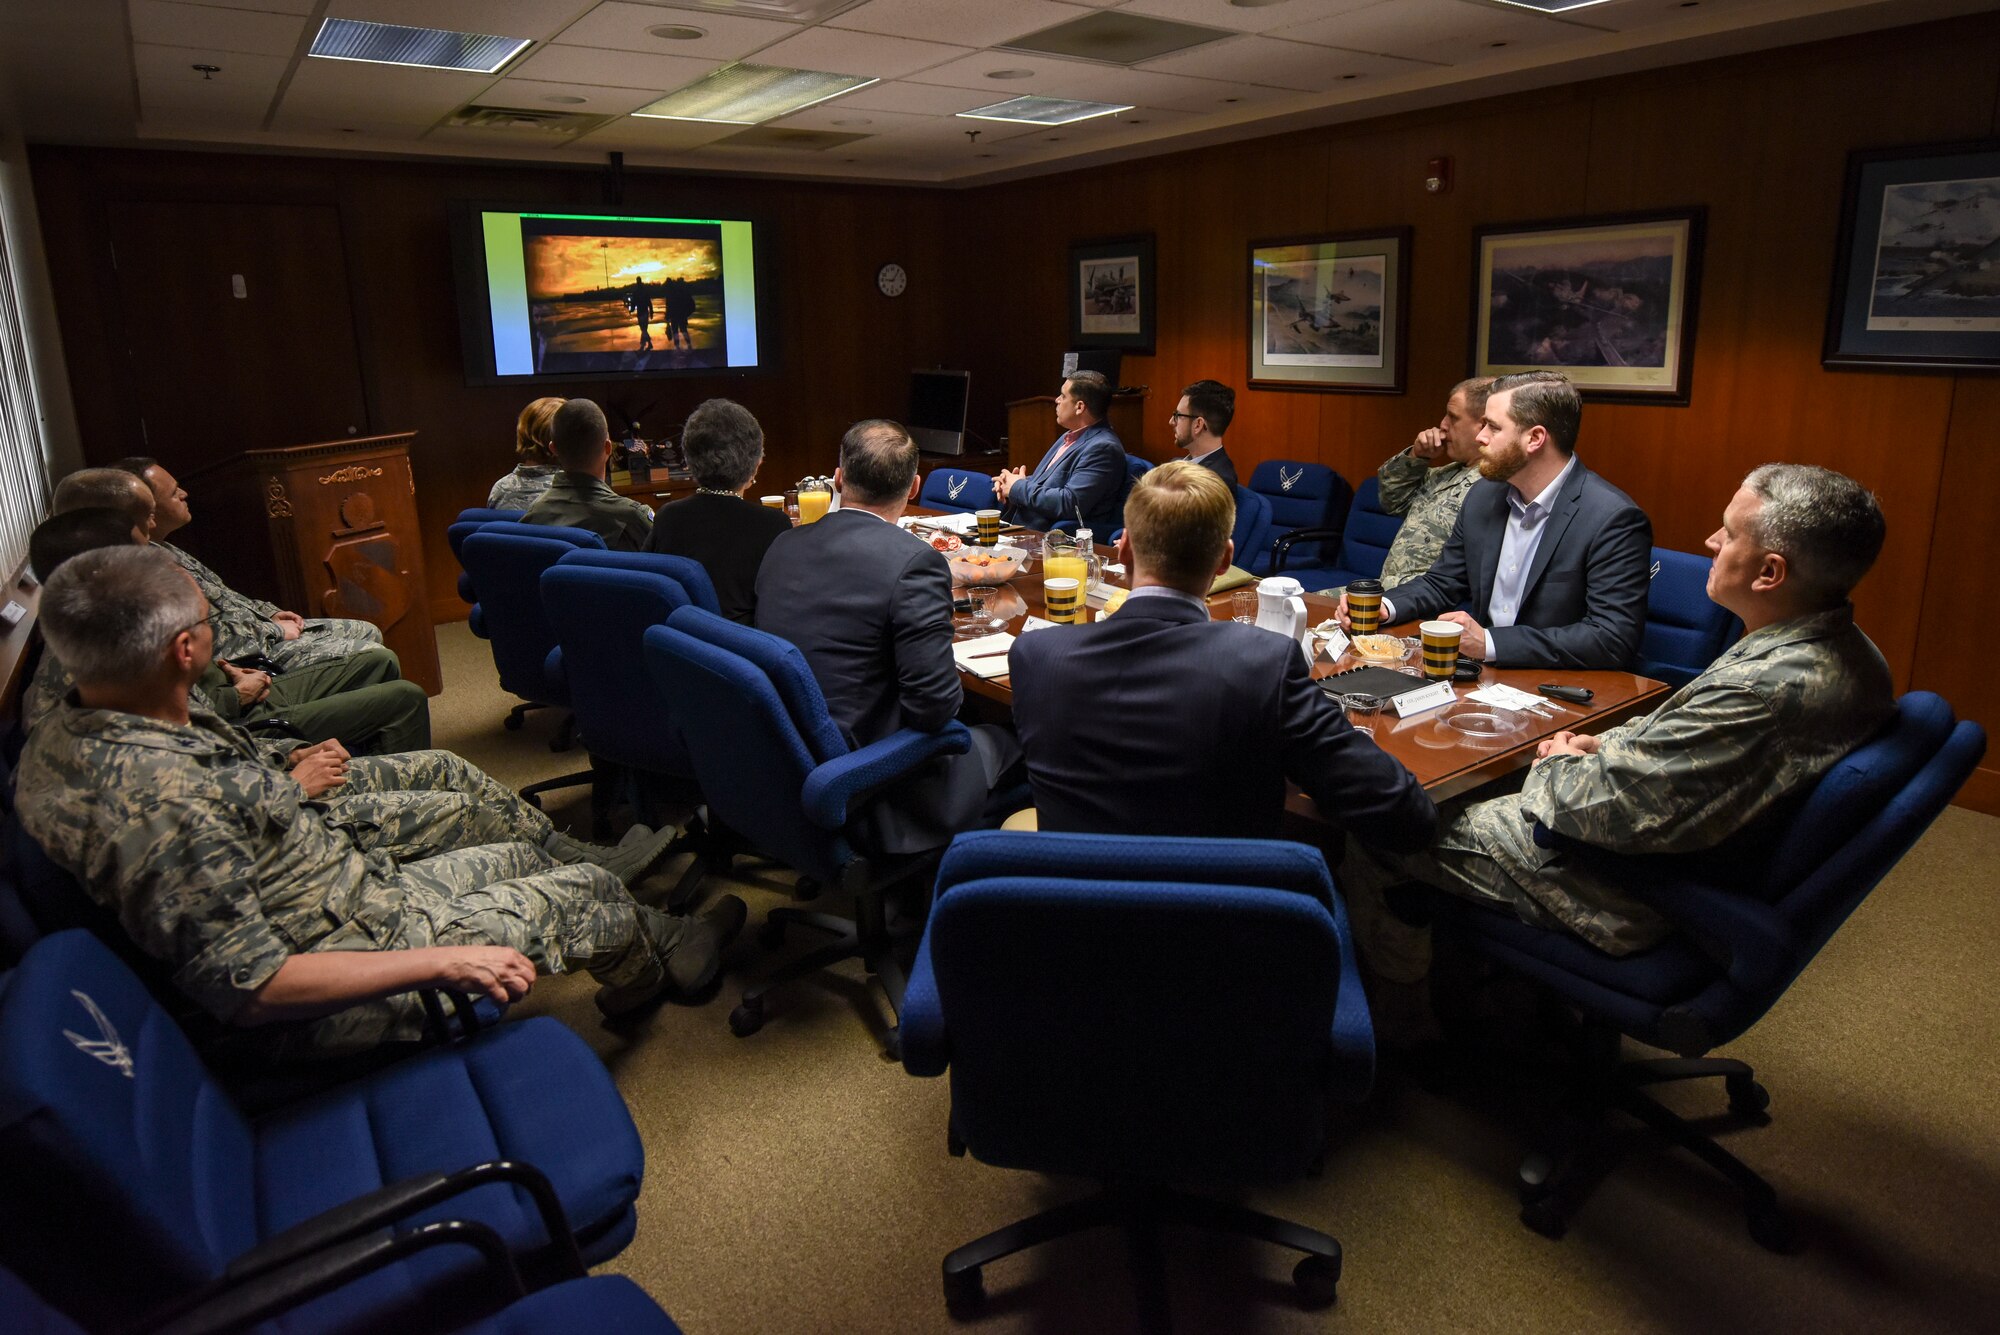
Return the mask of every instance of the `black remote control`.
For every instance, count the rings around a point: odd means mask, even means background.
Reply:
[[[1588,704],[1594,697],[1594,692],[1588,688],[1545,683],[1538,687],[1540,693],[1553,698],[1580,705]]]

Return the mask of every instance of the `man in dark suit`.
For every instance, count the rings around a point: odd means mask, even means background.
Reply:
[[[756,579],[755,625],[798,646],[815,674],[833,718],[853,745],[865,747],[905,727],[935,732],[956,716],[964,695],[952,653],[951,578],[944,556],[896,524],[917,489],[918,448],[905,429],[892,421],[858,422],[843,438],[835,481],[841,509],[776,537],[765,556]],[[938,759],[893,791],[876,807],[877,837],[884,852],[901,853],[935,848],[978,821],[991,791],[1019,757],[1019,747],[1003,728],[975,727],[973,749],[965,755]]]
[[[1118,550],[1132,574],[1132,593],[1113,617],[1087,626],[1044,630],[1021,637],[1009,655],[1015,710],[1041,830],[1221,837],[1277,837],[1289,778],[1311,795],[1325,816],[1363,841],[1406,852],[1426,847],[1436,832],[1436,808],[1411,773],[1349,725],[1342,709],[1315,685],[1298,643],[1268,630],[1211,618],[1204,597],[1211,581],[1233,558],[1234,495],[1213,472],[1182,460],[1148,472],[1134,485]]]
[[[1064,431],[1032,473],[1003,469],[994,479],[995,492],[1007,521],[1033,529],[1048,530],[1061,521],[1081,522],[1103,538],[1123,525],[1122,508],[1131,481],[1123,445],[1103,420],[1109,410],[1111,391],[1102,373],[1082,370],[1065,381],[1055,407],[1057,421]]]
[[[1184,451],[1184,459],[1215,471],[1232,489],[1239,485],[1237,470],[1223,443],[1223,437],[1233,419],[1235,396],[1233,389],[1216,381],[1204,379],[1187,386],[1170,418],[1170,428],[1175,448]]]
[[[1461,654],[1496,665],[1608,669],[1628,668],[1641,642],[1650,576],[1651,521],[1624,493],[1585,468],[1573,452],[1583,404],[1574,386],[1559,373],[1538,371],[1500,377],[1492,384],[1478,435],[1482,480],[1469,489],[1446,547],[1426,574],[1385,592],[1383,622],[1437,618],[1462,624]],[[1343,627],[1350,624],[1344,594],[1336,612]]]

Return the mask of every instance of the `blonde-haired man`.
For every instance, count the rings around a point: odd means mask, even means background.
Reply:
[[[1021,638],[1009,656],[1016,717],[1042,830],[1224,837],[1275,837],[1280,831],[1287,779],[1305,789],[1328,819],[1370,845],[1407,852],[1427,846],[1436,832],[1436,808],[1410,773],[1349,726],[1343,712],[1315,686],[1296,643],[1262,629],[1210,618],[1205,591],[1233,557],[1234,498],[1226,482],[1198,464],[1177,460],[1148,472],[1131,490],[1118,555],[1132,573],[1132,594],[1114,617],[1091,625],[1046,631]]]

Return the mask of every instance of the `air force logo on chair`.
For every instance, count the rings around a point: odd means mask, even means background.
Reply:
[[[133,1060],[129,1050],[109,1020],[91,997],[72,988],[72,993],[96,1022],[100,1038],[90,1039],[68,1029],[62,1031],[67,1039],[81,1051],[116,1069],[128,1079],[134,1078]]]
[[[969,480],[968,477],[961,476],[948,482],[948,494],[951,500],[957,500]]]
[[[1299,467],[1296,473],[1288,474],[1281,464],[1278,470],[1281,489],[1288,492],[1305,477],[1305,470],[1303,466]]]

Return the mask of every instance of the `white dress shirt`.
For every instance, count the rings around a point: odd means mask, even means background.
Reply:
[[[1509,515],[1496,568],[1487,624],[1489,628],[1505,628],[1515,625],[1526,592],[1528,577],[1544,533],[1554,499],[1577,463],[1573,455],[1561,471],[1532,501],[1524,501],[1519,491],[1510,487],[1507,497]]]

